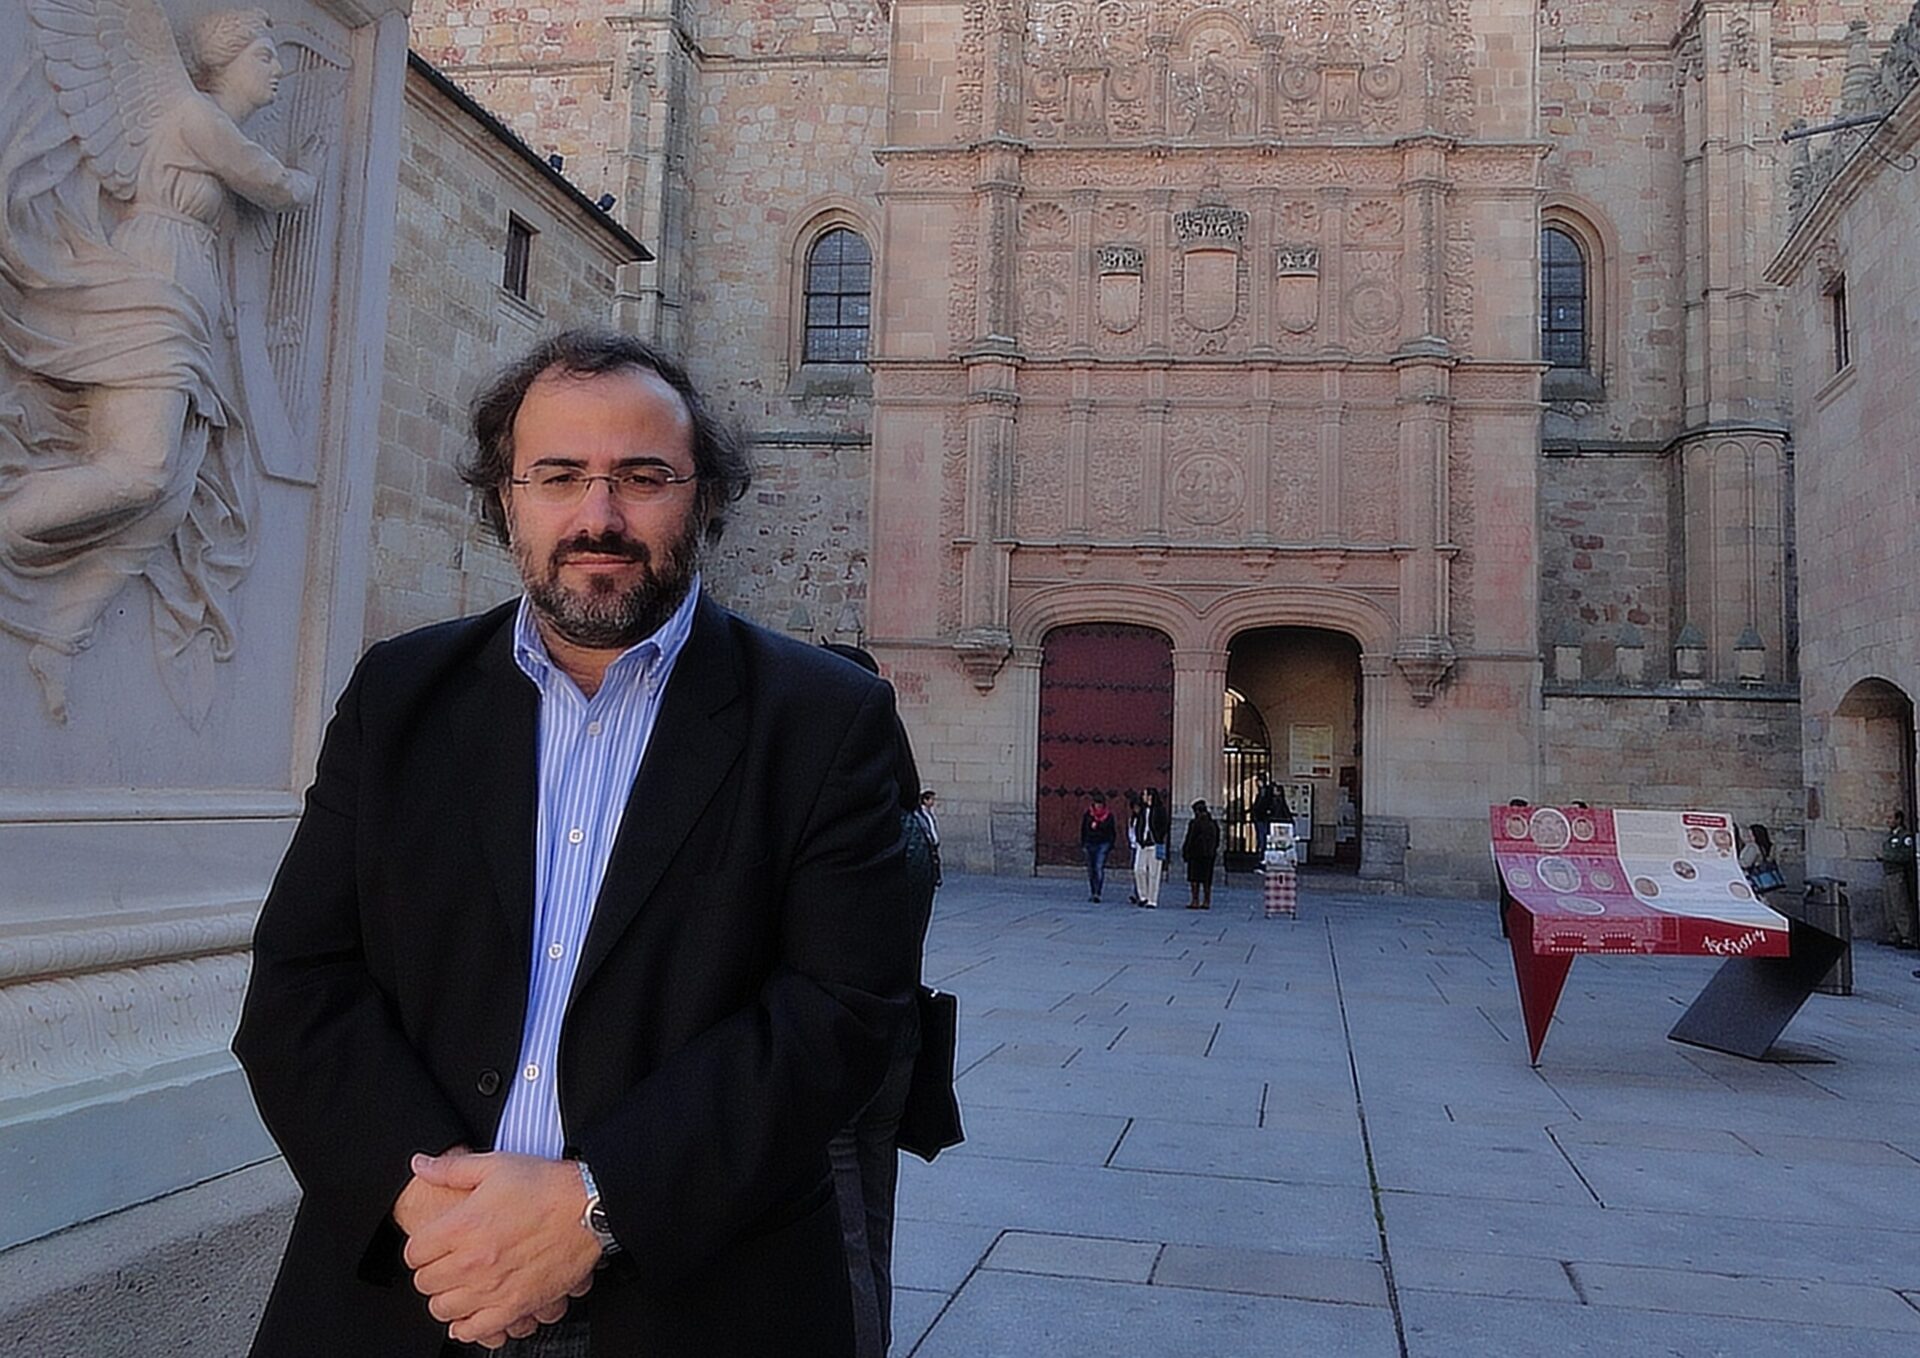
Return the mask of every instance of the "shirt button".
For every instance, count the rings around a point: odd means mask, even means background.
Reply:
[[[583,841],[584,835],[581,829],[576,827],[570,830],[568,834],[568,842],[575,845],[579,844]]]
[[[547,950],[548,957],[555,960],[559,960],[564,955],[564,949],[562,944],[558,942],[553,942]]]
[[[523,1069],[523,1077],[526,1081],[531,1082],[536,1081],[539,1076],[539,1068],[536,1064],[530,1063]]]
[[[597,736],[601,733],[602,725],[599,721],[593,721],[588,724],[586,731],[589,736]]]

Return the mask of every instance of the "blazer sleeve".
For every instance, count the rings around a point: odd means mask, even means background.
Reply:
[[[693,1274],[720,1251],[768,1225],[768,1215],[806,1193],[824,1174],[826,1143],[873,1097],[885,1073],[898,1035],[911,1020],[925,922],[909,910],[903,834],[895,784],[896,722],[890,689],[876,684],[849,721],[800,834],[782,892],[773,966],[752,1004],[722,1019],[674,1054],[576,1138],[577,1155],[592,1165],[614,1233],[622,1244],[621,1266],[659,1283]]]
[[[409,1159],[415,1151],[438,1153],[468,1138],[464,1123],[405,1038],[366,963],[356,882],[356,809],[362,757],[360,707],[371,651],[349,683],[327,731],[304,813],[265,903],[255,931],[252,974],[233,1048],[249,1079],[257,1107],[311,1204],[350,1241],[362,1246],[361,1273],[375,1281],[390,1281],[400,1273],[397,1228],[390,1223],[392,1205],[411,1177]]]

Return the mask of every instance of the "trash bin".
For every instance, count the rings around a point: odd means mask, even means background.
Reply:
[[[1828,877],[1812,877],[1807,880],[1800,917],[1807,923],[1840,939],[1847,945],[1833,966],[1815,987],[1819,993],[1844,996],[1852,995],[1851,918],[1845,880]]]

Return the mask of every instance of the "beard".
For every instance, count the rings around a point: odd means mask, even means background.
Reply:
[[[537,562],[521,540],[515,539],[512,552],[535,613],[567,643],[594,650],[626,649],[648,638],[665,624],[684,599],[699,565],[701,533],[696,516],[689,515],[680,532],[668,542],[657,563],[647,544],[618,534],[578,535],[556,545],[543,562]],[[586,554],[624,558],[640,565],[640,578],[625,587],[612,580],[592,579],[584,590],[571,588],[561,582],[560,569],[573,556]]]

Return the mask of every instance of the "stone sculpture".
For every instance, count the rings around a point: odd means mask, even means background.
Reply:
[[[136,576],[149,584],[162,676],[177,705],[197,727],[212,703],[212,662],[230,658],[236,641],[232,593],[252,562],[258,470],[290,455],[287,415],[259,336],[257,276],[278,215],[308,204],[315,194],[315,176],[280,159],[240,129],[276,99],[284,72],[268,15],[257,9],[222,10],[195,21],[179,44],[156,0],[25,0],[34,44],[0,89],[0,576],[0,626],[24,638],[49,716],[65,722],[67,675],[117,594]],[[322,151],[318,137],[307,139],[291,159],[312,166]]]

